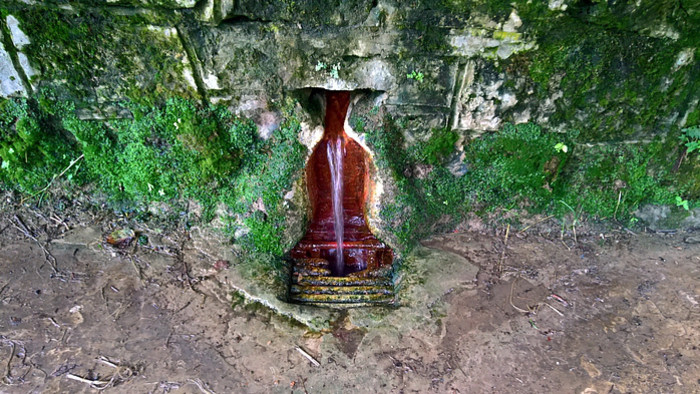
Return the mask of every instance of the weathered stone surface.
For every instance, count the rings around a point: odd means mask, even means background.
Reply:
[[[17,56],[24,73],[34,86],[45,85],[54,85],[61,94],[76,101],[81,108],[95,107],[97,116],[104,112],[95,106],[108,106],[115,102],[139,98],[174,94],[193,97],[198,95],[194,71],[175,27],[126,23],[125,17],[107,14],[89,14],[90,25],[85,22],[88,18],[72,11],[46,11],[54,24],[55,36],[44,34],[32,37],[32,32],[41,27],[36,19],[41,10],[26,9],[14,13],[7,23],[13,33],[13,41],[18,49]],[[73,41],[73,34],[81,41],[77,44]]]
[[[372,7],[372,0],[357,0],[343,1],[331,4],[324,0],[275,1],[267,2],[262,2],[255,0],[240,0],[235,2],[228,0],[224,0],[222,8],[222,19],[241,17],[251,20],[264,21],[287,21],[309,25],[331,24],[336,25],[356,25],[366,20]]]
[[[497,130],[501,124],[502,120],[498,117],[496,112],[506,106],[498,106],[503,96],[499,90],[503,87],[503,79],[494,74],[489,78],[485,78],[480,81],[475,81],[476,67],[475,62],[469,61],[464,68],[461,77],[461,87],[455,109],[456,112],[455,123],[451,126],[456,129],[475,130]],[[507,106],[512,106],[517,100],[514,95],[510,94],[506,103]]]
[[[233,301],[233,296],[237,293],[249,302],[256,302],[272,310],[281,315],[286,316],[303,324],[314,330],[320,330],[327,329],[333,319],[337,317],[339,312],[327,309],[291,304],[286,302],[285,295],[287,288],[287,283],[273,278],[262,272],[252,272],[245,266],[246,262],[241,262],[230,248],[227,241],[221,234],[206,228],[195,227],[191,230],[192,248],[207,257],[203,259],[194,259],[190,262],[193,275],[200,278],[206,278],[199,284],[221,299],[229,303]],[[218,273],[219,269],[215,268],[213,263],[218,260],[225,261],[228,266],[223,273]]]
[[[401,73],[396,77],[400,81],[394,92],[389,92],[388,105],[413,105],[417,106],[450,108],[457,69],[457,64],[449,64],[443,60],[419,58],[409,64],[401,64]],[[409,76],[415,73],[421,73],[422,77]]]
[[[540,51],[532,25],[542,22],[527,14],[530,4],[489,14],[478,4],[468,11],[458,4],[418,2],[409,7],[392,0],[356,0],[330,5],[325,1],[315,0],[262,2],[249,0],[205,0],[198,3],[194,13],[174,14],[164,8],[194,8],[196,0],[85,0],[92,8],[87,19],[70,6],[59,7],[51,0],[29,4],[10,0],[12,14],[4,20],[17,52],[16,59],[33,86],[40,82],[39,72],[44,83],[73,83],[70,75],[78,75],[84,85],[67,94],[85,102],[105,103],[143,92],[164,91],[192,96],[198,88],[214,102],[227,102],[234,108],[257,96],[259,102],[270,103],[291,90],[307,88],[342,90],[367,89],[388,92],[386,103],[397,117],[420,107],[411,127],[431,128],[447,125],[456,129],[483,132],[497,129],[504,122],[536,121],[557,131],[607,119],[605,127],[643,131],[640,125],[627,126],[623,117],[613,115],[620,107],[628,114],[641,111],[620,93],[601,104],[601,97],[591,97],[584,109],[565,93],[566,73],[553,69],[548,77],[548,94],[532,97],[538,85],[528,78],[530,56],[523,56],[520,66],[507,63],[515,57]],[[586,20],[620,15],[627,30],[675,41],[682,26],[674,19],[645,13],[645,4],[586,5],[567,0],[551,0],[541,16],[555,21],[570,17],[571,7],[577,8],[575,18]],[[89,25],[90,33],[72,39],[40,37],[36,44],[22,21],[27,10],[40,7],[62,14],[61,20],[77,33]],[[691,81],[696,50],[688,45],[678,55],[664,86],[673,96],[679,93],[671,90]],[[663,126],[683,124],[697,105],[697,97],[683,100],[687,109],[664,112]],[[634,59],[620,59],[618,70],[636,68]],[[570,59],[574,63],[605,55],[597,52]],[[570,56],[597,48],[565,48]],[[18,91],[20,85],[5,81],[6,90]],[[421,73],[422,81],[406,77],[412,72]],[[118,9],[102,8],[107,4],[125,6]],[[175,25],[187,35],[177,37]]]
[[[398,275],[396,287],[398,296],[398,308],[390,310],[366,309],[359,309],[349,310],[350,321],[355,325],[362,327],[393,327],[400,332],[404,332],[434,323],[435,313],[439,314],[444,305],[444,298],[452,292],[476,289],[476,278],[479,268],[457,254],[437,249],[419,247],[408,257]]]
[[[645,205],[635,212],[635,216],[645,223],[650,229],[655,230],[684,229],[689,230],[700,229],[700,207],[687,211],[681,208],[672,208],[669,206]]]
[[[10,35],[12,40],[13,45],[19,50],[20,50],[26,45],[30,43],[29,39],[26,35],[19,27],[19,21],[12,15],[8,15],[6,19],[6,23],[10,31]]]
[[[500,30],[490,31],[483,29],[471,29],[463,31],[452,31],[449,40],[450,44],[453,48],[453,54],[457,56],[473,57],[474,56],[482,56],[488,58],[498,58],[505,59],[516,53],[529,50],[535,47],[535,43],[524,41],[521,33]]]
[[[274,92],[279,91],[280,83],[277,71],[278,59],[273,33],[265,30],[265,26],[258,23],[249,23],[232,25],[226,24],[216,27],[198,29],[189,31],[196,52],[201,64],[202,72],[202,77],[209,94],[216,97],[230,97],[235,95],[236,100],[247,94],[263,96],[268,92]]]
[[[10,54],[6,51],[1,39],[2,37],[0,32],[0,97],[6,98],[11,96],[26,95],[26,90],[22,83],[19,75],[13,64]]]
[[[429,314],[428,308],[445,295],[457,289],[467,289],[475,287],[475,279],[479,268],[457,254],[445,251],[423,247],[419,247],[409,258],[406,264],[406,269],[402,270],[398,283],[400,300],[401,304],[413,308],[425,308],[423,312],[427,318]]]
[[[31,43],[29,37],[21,30],[19,24],[21,23],[12,15],[8,15],[5,20],[6,24],[10,33],[10,38],[15,49],[20,68],[24,75],[23,76],[30,85],[34,86],[33,81],[34,77],[38,76],[39,72],[33,68],[26,54],[21,50]]]

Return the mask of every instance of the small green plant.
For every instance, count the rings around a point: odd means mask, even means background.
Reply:
[[[417,82],[422,83],[424,79],[424,75],[423,73],[419,71],[413,70],[411,73],[407,74],[407,78],[410,79],[416,80]]]
[[[319,60],[316,65],[315,67],[315,71],[319,71],[324,70],[327,68],[327,64]]]
[[[684,199],[680,196],[676,196],[676,206],[681,207],[683,207],[687,212],[689,209],[689,203],[687,199]]]
[[[687,148],[687,153],[690,153],[696,150],[700,150],[700,126],[696,125],[682,130],[683,134],[681,135],[681,139],[684,144]]]
[[[330,74],[332,78],[337,79],[339,79],[339,77],[340,63],[335,63],[337,64],[333,65],[331,71],[330,69]]]
[[[554,146],[554,149],[559,153],[564,152],[564,153],[568,152],[568,147],[564,143],[560,142]]]

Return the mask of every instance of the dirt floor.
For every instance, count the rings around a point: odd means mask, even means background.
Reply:
[[[340,313],[327,331],[312,331],[262,307],[235,306],[203,285],[214,277],[227,275],[228,263],[194,246],[186,230],[166,232],[140,227],[141,237],[122,249],[105,241],[112,231],[135,222],[94,212],[79,218],[32,209],[4,210],[0,227],[0,391],[6,393],[48,392],[85,393],[99,391],[119,393],[359,392],[552,393],[700,393],[700,233],[633,234],[626,230],[599,232],[580,230],[577,238],[531,229],[527,232],[489,228],[435,237],[423,245],[459,255],[479,270],[471,284],[451,288],[429,307],[429,319],[419,324],[362,327],[349,313]],[[195,276],[188,261],[201,260],[212,266],[211,277]]]

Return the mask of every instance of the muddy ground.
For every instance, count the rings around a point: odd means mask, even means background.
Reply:
[[[363,327],[357,311],[335,313],[328,329],[316,331],[255,304],[231,306],[230,300],[210,291],[206,283],[228,275],[230,268],[217,253],[197,247],[185,225],[167,232],[133,220],[92,211],[79,217],[28,208],[18,210],[4,209],[0,226],[0,392],[11,393],[44,392],[88,393],[102,390],[115,393],[364,392],[413,392],[498,393],[523,392],[628,393],[700,393],[700,234],[689,232],[650,234],[625,230],[585,231],[581,228],[576,238],[556,231],[541,232],[536,225],[525,232],[486,227],[425,240],[423,251],[440,250],[473,266],[474,277],[453,278],[465,285],[449,287],[427,307],[425,318],[400,321],[413,306],[377,310],[374,322]],[[118,228],[136,228],[144,237],[121,249],[106,242],[106,236]],[[208,276],[193,273],[195,263],[211,267]],[[317,366],[299,352],[297,346],[318,362]]]

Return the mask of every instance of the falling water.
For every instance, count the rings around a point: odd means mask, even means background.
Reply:
[[[337,245],[335,271],[338,275],[342,275],[344,269],[343,254],[343,238],[344,228],[343,205],[343,159],[344,147],[342,135],[328,141],[327,147],[327,154],[331,176],[332,190],[332,203],[335,238]]]

